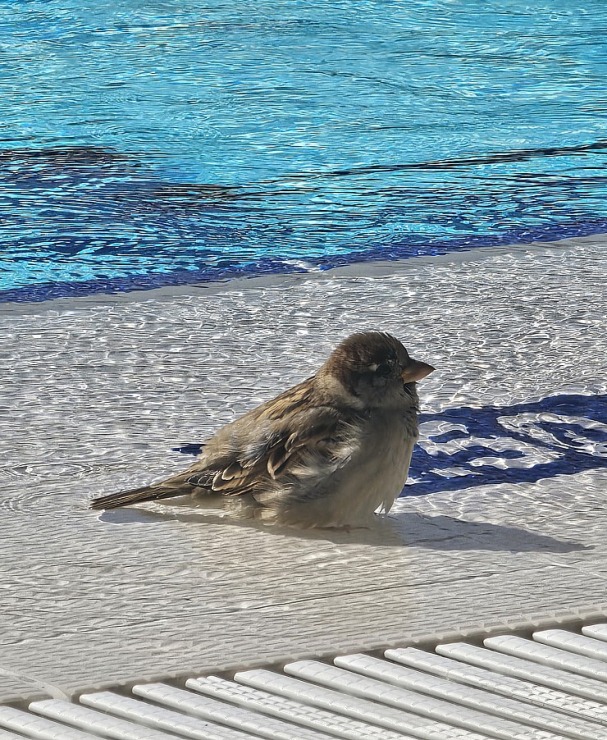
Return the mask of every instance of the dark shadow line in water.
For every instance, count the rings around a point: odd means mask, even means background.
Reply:
[[[518,150],[510,152],[498,152],[486,155],[438,160],[424,162],[388,165],[373,165],[335,170],[324,173],[319,173],[317,177],[338,177],[410,170],[431,170],[435,169],[444,170],[483,165],[497,164],[505,162],[519,162],[544,157],[583,155],[590,151],[598,151],[607,150],[607,140],[601,140],[592,143],[565,147],[552,147]],[[306,177],[309,175],[297,174],[286,177],[293,179]]]
[[[58,169],[63,166],[84,165],[105,165],[117,163],[125,163],[138,164],[137,158],[127,153],[122,153],[112,148],[92,145],[84,145],[80,146],[53,146],[41,148],[22,148],[0,149],[0,164],[15,163],[43,163]]]
[[[484,155],[456,157],[418,162],[394,164],[378,164],[340,169],[286,173],[280,177],[254,181],[241,186],[226,186],[219,184],[194,184],[182,183],[165,185],[168,191],[172,189],[188,191],[203,189],[226,192],[239,190],[246,196],[246,188],[261,185],[283,183],[288,181],[304,179],[306,180],[414,170],[450,169],[513,162],[527,161],[534,158],[583,155],[590,151],[607,151],[607,139],[589,143],[567,146],[540,147],[501,152],[495,152]],[[43,162],[58,169],[63,166],[78,165],[99,165],[130,162],[132,165],[141,166],[141,155],[121,153],[113,149],[95,146],[68,146],[37,149],[0,149],[0,163],[11,162]]]

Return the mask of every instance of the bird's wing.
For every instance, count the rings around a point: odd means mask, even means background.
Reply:
[[[256,418],[254,431],[245,435],[235,424],[229,440],[224,437],[215,446],[212,440],[200,461],[183,474],[188,484],[230,496],[259,492],[276,483],[299,477],[312,469],[321,473],[339,467],[352,453],[357,444],[355,419],[329,406],[321,406],[293,411],[285,417],[277,419]],[[231,449],[231,454],[226,455],[226,448]]]
[[[248,493],[262,492],[278,487],[290,477],[303,476],[315,468],[320,475],[331,468],[335,469],[348,454],[348,441],[354,434],[349,427],[347,414],[319,403],[312,379],[308,379],[254,409],[230,424],[223,427],[205,443],[200,459],[187,469],[165,480],[137,489],[106,495],[91,501],[91,507],[97,509],[113,507],[189,494],[193,492],[218,493],[233,496]]]

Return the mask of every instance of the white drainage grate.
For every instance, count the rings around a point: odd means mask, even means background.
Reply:
[[[607,740],[607,624],[584,626],[580,632],[550,628],[535,632],[529,639],[514,635],[493,636],[475,644],[456,642],[438,644],[434,651],[410,647],[386,650],[383,658],[360,653],[336,657],[333,663],[309,660],[288,663],[282,670],[258,669],[239,672],[231,680],[213,676],[187,679],[183,688],[161,683],[135,684],[131,696],[107,691],[83,694],[76,703],[51,699],[32,702],[27,710],[0,706],[0,739],[78,740],[88,738],[113,738],[117,740],[165,740],[184,737],[205,740],[242,740],[246,738],[268,738],[272,740],[327,740],[338,737],[353,740],[399,740],[418,738],[430,740],[554,740],[573,737],[579,740]]]

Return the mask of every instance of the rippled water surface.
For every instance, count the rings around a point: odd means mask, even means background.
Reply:
[[[19,2],[4,2],[0,9],[2,128],[0,134],[0,235],[2,247],[0,298],[18,300],[209,279],[241,273],[303,269],[352,261],[429,254],[483,244],[509,243],[607,231],[606,135],[607,7],[602,0],[540,2],[467,0],[455,1],[238,3],[178,1],[99,3],[72,0]]]

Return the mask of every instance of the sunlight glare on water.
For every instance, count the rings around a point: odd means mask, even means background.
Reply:
[[[41,2],[5,2],[0,10],[3,57],[0,89],[5,108],[0,142],[2,239],[0,298],[19,299],[20,291],[59,284],[100,285],[116,290],[224,276],[332,265],[355,260],[398,258],[484,245],[607,232],[605,103],[604,82],[607,70],[607,10],[602,0],[591,0],[574,6],[564,0],[530,4],[517,0],[417,0],[410,2],[225,3],[213,0],[203,6],[190,0],[96,4],[78,0]]]

